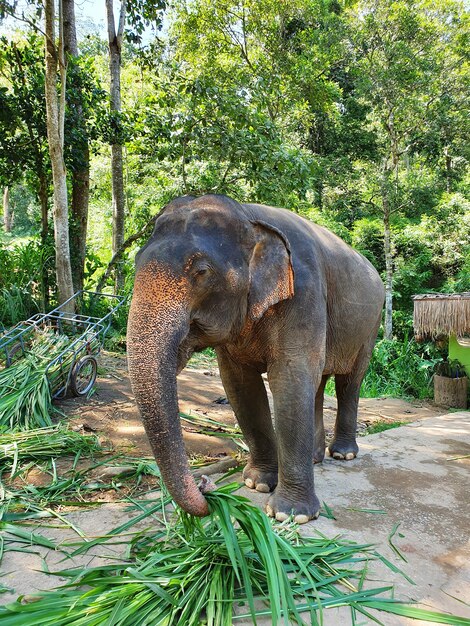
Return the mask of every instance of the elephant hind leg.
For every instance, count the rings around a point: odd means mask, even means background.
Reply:
[[[335,427],[334,439],[330,444],[328,448],[330,455],[337,460],[352,460],[357,456],[358,450],[358,446],[356,442],[357,417],[359,394],[362,377],[359,381],[354,375],[335,375],[335,384],[338,406]]]
[[[375,342],[375,333],[366,345],[361,349],[351,373],[343,375],[335,374],[335,385],[338,405],[335,429],[334,440],[328,447],[330,455],[334,458],[340,460],[352,460],[358,455],[358,446],[356,442],[357,418],[359,398],[361,384],[367,369]]]
[[[317,391],[315,399],[315,424],[314,447],[314,463],[320,463],[323,461],[325,454],[325,436],[323,416],[324,392],[325,386],[329,376],[325,374],[322,379]]]

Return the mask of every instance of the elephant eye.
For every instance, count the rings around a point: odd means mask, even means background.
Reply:
[[[190,264],[189,270],[191,278],[195,279],[204,277],[212,273],[213,269],[210,264],[206,259],[196,258]]]
[[[201,266],[194,268],[193,275],[196,278],[201,278],[210,274],[211,270],[208,266],[204,265],[201,265]]]

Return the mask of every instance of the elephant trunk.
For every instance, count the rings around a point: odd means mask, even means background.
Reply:
[[[164,482],[176,503],[191,515],[204,516],[208,514],[207,502],[199,490],[191,473],[183,441],[178,409],[176,376],[178,347],[189,330],[189,318],[186,283],[163,268],[150,264],[138,271],[129,315],[127,340],[128,348],[128,364],[132,387],[142,419]]]

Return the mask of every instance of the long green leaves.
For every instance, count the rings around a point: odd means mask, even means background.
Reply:
[[[49,331],[41,331],[37,330],[25,356],[17,361],[12,365],[0,371],[0,427],[6,427],[10,429],[27,429],[51,426],[52,399],[49,381],[46,369],[49,363],[64,350],[70,340],[64,335],[59,335]]]
[[[85,435],[69,430],[66,424],[61,423],[54,426],[15,432],[0,432],[0,469],[15,467],[20,461],[44,459],[66,455],[85,454],[101,451],[101,446],[97,437],[93,435]]]
[[[62,570],[55,574],[71,579],[67,585],[41,595],[36,602],[30,604],[12,603],[0,608],[1,626],[29,626],[40,621],[43,626],[213,626],[228,626],[238,619],[251,619],[253,623],[261,616],[271,618],[272,624],[322,624],[322,611],[332,607],[350,606],[353,625],[355,612],[370,616],[370,609],[443,624],[470,625],[470,620],[422,609],[399,602],[388,595],[392,586],[363,589],[369,561],[378,557],[370,545],[358,545],[338,537],[328,538],[319,533],[314,537],[302,538],[294,524],[286,522],[280,525],[272,522],[246,499],[232,494],[237,485],[233,483],[207,495],[211,515],[203,520],[190,517],[180,511],[170,524],[163,513],[167,495],[162,495],[160,527],[149,532],[137,532],[131,542],[127,561],[93,568]],[[143,513],[132,520],[133,524],[155,514],[159,504],[142,504]],[[85,543],[83,551],[129,529],[129,522],[100,540]]]

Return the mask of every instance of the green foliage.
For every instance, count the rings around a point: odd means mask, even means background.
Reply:
[[[376,434],[382,432],[402,426],[404,423],[399,421],[393,422],[383,420],[379,420],[369,425],[364,433],[365,435]]]
[[[132,0],[132,2],[128,3],[126,9],[126,16],[130,27],[126,29],[125,33],[128,40],[135,44],[141,44],[145,29],[151,25],[155,28],[160,26],[166,4],[166,0]]]
[[[91,32],[79,42],[82,58],[69,62],[65,148],[69,172],[80,166],[84,139],[91,139],[91,201],[87,236],[86,287],[93,288],[110,259],[112,213],[109,142],[123,143],[126,163],[126,236],[137,232],[167,201],[183,193],[217,192],[286,207],[330,229],[366,256],[384,276],[384,206],[390,210],[395,335],[400,345],[411,331],[412,294],[430,291],[465,291],[470,288],[469,123],[468,9],[453,0],[440,0],[432,9],[426,0],[364,0],[354,3],[295,0],[289,3],[221,0],[215,4],[208,0],[178,1],[166,8],[164,28],[152,39],[144,27],[160,28],[164,1],[128,4],[127,40],[123,44],[122,89],[123,113],[109,117],[103,85],[107,79],[107,43]],[[50,176],[45,129],[43,40],[27,31],[0,42],[0,184],[10,184],[15,234],[37,231],[41,204],[30,195],[50,194]],[[41,259],[36,248],[29,264],[18,258],[13,245],[11,263],[0,250],[0,316],[7,325],[49,305],[40,266],[50,275],[49,252]],[[125,309],[121,309],[108,345],[121,349],[125,343]],[[132,292],[133,256],[143,239],[127,250],[123,262],[127,293]],[[372,387],[383,390],[386,371],[382,371]],[[85,125],[77,124],[79,107],[85,112]],[[409,393],[424,393],[420,382]]]
[[[367,258],[375,267],[378,271],[383,272],[385,269],[385,264],[383,243],[384,239],[383,228],[383,223],[377,218],[363,218],[355,221],[352,231],[352,245]]]
[[[110,133],[111,122],[108,118],[107,103],[107,93],[102,87],[98,78],[93,58],[85,56],[68,58],[66,103],[64,137],[64,157],[68,168],[72,171],[78,170],[84,166],[84,156],[87,150],[88,142],[92,140],[102,139],[106,141],[105,135]]]
[[[5,326],[9,326],[27,318],[40,310],[44,310],[45,304],[44,279],[45,275],[53,275],[54,269],[54,253],[52,245],[43,246],[36,238],[24,243],[18,243],[0,244],[0,319]]]
[[[435,373],[440,376],[451,378],[461,378],[467,376],[465,368],[457,359],[447,359],[436,363],[435,369]]]
[[[14,209],[13,217],[12,232],[15,236],[30,235],[34,235],[37,231],[40,218],[40,209],[36,195],[26,181],[22,181],[11,186],[9,193],[10,199],[10,206]]]
[[[432,397],[431,381],[436,363],[440,360],[441,356],[433,344],[419,344],[405,335],[403,341],[381,339],[377,343],[373,353],[369,368],[362,383],[361,392],[361,397],[377,397],[384,396],[426,398]]]
[[[0,88],[0,137],[0,184],[12,186],[16,183],[27,186],[37,197],[40,204],[41,197],[47,199],[51,175],[47,143],[44,80],[44,50],[43,43],[37,33],[29,32],[19,40],[0,37],[0,74],[2,81]],[[25,210],[21,205],[23,198],[15,193],[11,193],[11,211],[16,214],[13,224],[21,230],[29,230],[30,218],[25,222]]]
[[[0,317],[3,325],[8,326],[13,325],[22,320],[26,319],[39,310],[39,306],[31,292],[29,286],[21,287],[13,284],[6,288],[0,289]]]

